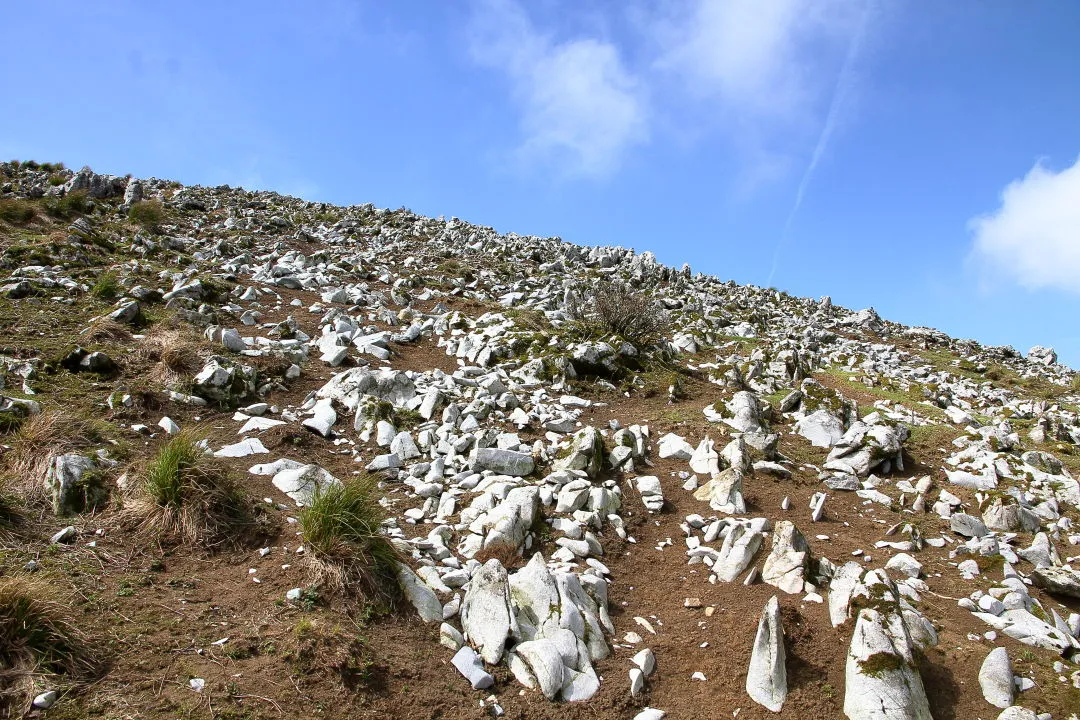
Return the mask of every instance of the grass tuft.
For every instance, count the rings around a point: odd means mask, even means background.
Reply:
[[[142,531],[150,535],[176,537],[185,542],[211,547],[237,539],[236,531],[253,525],[253,506],[229,470],[203,451],[190,434],[182,433],[166,441],[142,469],[140,480],[141,496],[136,498],[133,508]]]
[[[395,565],[399,555],[389,540],[379,529],[385,515],[375,496],[376,479],[370,476],[359,476],[336,485],[320,487],[309,505],[300,512],[299,520],[305,542],[316,578],[341,591],[350,587],[365,597],[393,602],[396,595]]]
[[[116,271],[110,270],[100,275],[91,287],[89,291],[90,295],[98,299],[107,300],[115,299],[122,291]]]
[[[128,212],[128,219],[149,232],[156,233],[160,230],[160,226],[166,221],[166,212],[161,202],[156,200],[139,201],[132,205]]]
[[[572,303],[568,309],[568,315],[578,324],[580,332],[587,336],[603,337],[616,336],[639,348],[643,348],[656,344],[670,328],[669,316],[650,298],[621,283],[602,281],[596,283],[585,291],[583,300]]]
[[[33,205],[29,202],[21,199],[13,198],[0,199],[0,219],[7,223],[21,225],[30,222],[35,216],[35,210]]]
[[[19,578],[0,578],[0,700],[28,702],[34,690],[36,676],[60,676],[76,682],[94,677],[102,668],[99,653],[92,648],[89,638],[74,625],[68,606],[51,598],[56,597],[55,589],[40,581],[31,581]]]
[[[148,333],[137,353],[138,359],[153,364],[147,374],[148,378],[167,387],[177,386],[197,373],[203,367],[203,360],[200,354],[200,342],[198,337],[187,325],[179,328],[155,329]]]
[[[87,191],[81,190],[68,193],[62,197],[54,197],[46,198],[43,202],[46,213],[53,218],[64,220],[69,219],[77,215],[86,213],[90,206]]]

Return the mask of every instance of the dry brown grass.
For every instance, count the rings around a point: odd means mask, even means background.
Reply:
[[[147,334],[136,354],[136,358],[150,365],[147,377],[151,381],[170,388],[179,385],[199,371],[203,364],[203,348],[200,337],[191,327],[158,327]]]
[[[65,598],[44,581],[6,577],[0,579],[0,704],[27,706],[42,680],[53,686],[58,682],[83,682],[97,676],[104,667],[99,651],[93,648],[89,637],[74,625],[70,610],[70,598]]]
[[[127,327],[113,320],[106,318],[100,318],[92,323],[81,336],[87,343],[112,342],[127,342],[132,340],[132,335]]]

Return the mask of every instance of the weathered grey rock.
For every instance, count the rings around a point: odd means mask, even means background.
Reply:
[[[1034,346],[1028,352],[1028,360],[1032,362],[1047,366],[1054,365],[1057,361],[1057,356],[1053,347]]]
[[[997,720],[1045,720],[1045,717],[1042,717],[1030,709],[1019,706],[1013,706],[1004,710],[997,716]]]
[[[894,570],[911,578],[918,578],[922,571],[922,564],[906,553],[900,553],[890,558],[886,564],[885,569]]]
[[[106,317],[109,319],[119,323],[126,324],[134,323],[139,318],[140,312],[140,304],[136,301],[129,301],[121,304],[116,310],[109,313]]]
[[[735,467],[728,467],[696,490],[694,494],[695,499],[709,503],[711,509],[728,514],[746,514],[746,507],[742,492],[743,472]]]
[[[996,498],[983,512],[983,521],[986,527],[990,530],[1009,532],[1034,532],[1038,530],[1040,525],[1039,518],[1030,510],[1015,503],[1004,503],[1001,498]]]
[[[473,574],[464,598],[461,611],[462,626],[470,644],[477,648],[484,661],[493,665],[498,663],[503,656],[506,640],[517,627],[516,620],[510,605],[508,578],[506,570],[497,559],[491,559]]]
[[[470,646],[462,646],[450,661],[454,666],[471,684],[474,689],[485,689],[491,687],[494,683],[494,678],[484,670],[483,664],[475,651]]]
[[[398,581],[403,593],[416,609],[422,621],[428,623],[443,620],[443,608],[434,591],[426,584],[404,563],[397,563],[397,570]]]
[[[559,647],[553,640],[539,639],[521,643],[514,648],[514,652],[527,663],[542,692],[547,699],[551,700],[561,692],[566,681],[564,660]]]
[[[731,582],[748,567],[761,547],[762,541],[762,533],[752,530],[744,525],[740,524],[732,527],[725,538],[718,556],[713,566],[713,570],[719,580],[726,582]]]
[[[500,474],[522,477],[530,475],[535,467],[534,459],[530,454],[509,450],[494,448],[478,448],[471,466],[473,471],[490,470]]]
[[[193,394],[208,401],[227,406],[233,406],[252,396],[256,391],[257,371],[253,368],[219,356],[212,356],[193,380],[192,389]]]
[[[1080,598],[1080,572],[1064,567],[1044,567],[1035,569],[1031,574],[1030,578],[1035,586],[1043,589],[1050,593],[1075,598]]]
[[[844,711],[849,720],[932,720],[922,680],[916,668],[912,645],[902,618],[897,614],[886,615],[873,608],[864,608],[859,613],[846,661]]]
[[[757,397],[754,393],[746,391],[738,391],[726,405],[732,417],[724,419],[724,423],[741,432],[757,432],[762,430],[761,404]]]
[[[990,652],[983,661],[978,676],[979,683],[983,694],[987,702],[999,708],[1008,708],[1013,704],[1015,689],[1013,670],[1006,648],[1002,647],[997,647]]]
[[[864,568],[859,562],[849,561],[834,572],[829,585],[828,604],[831,623],[835,628],[848,620],[850,602],[853,591],[858,584],[864,572]]]
[[[713,442],[709,437],[705,437],[695,449],[689,462],[692,471],[696,473],[705,475],[710,477],[719,473],[719,454],[715,451]]]
[[[511,489],[505,499],[484,516],[479,524],[473,523],[471,528],[482,533],[486,533],[483,543],[484,548],[503,546],[518,550],[523,546],[526,536],[540,516],[539,489],[533,485]]]
[[[658,512],[662,509],[664,502],[664,498],[661,484],[659,478],[655,476],[640,476],[634,480],[643,502],[649,512]]]
[[[773,596],[766,604],[759,622],[746,680],[746,690],[751,699],[773,712],[780,712],[787,697],[786,658],[784,644],[784,635],[777,596]]]
[[[844,434],[843,422],[825,409],[818,409],[797,421],[795,425],[795,431],[808,440],[816,447],[831,447],[840,441]]]
[[[809,549],[804,537],[792,522],[782,519],[776,525],[773,535],[773,547],[762,568],[761,580],[790,594],[802,593],[805,573],[809,558]]]
[[[591,477],[596,477],[602,466],[604,446],[603,438],[595,427],[584,427],[574,435],[568,455],[563,458],[556,459],[551,467],[556,470],[577,470],[586,472]]]
[[[693,456],[694,448],[683,438],[673,433],[668,433],[659,439],[658,444],[658,456],[662,459],[666,459],[670,458],[682,460],[688,460]]]
[[[91,458],[75,454],[64,454],[54,458],[48,467],[44,480],[45,489],[51,500],[53,512],[58,515],[76,513],[95,506],[107,497],[107,491],[97,475],[97,463]]]
[[[340,484],[340,480],[318,465],[311,464],[296,468],[287,468],[276,473],[271,480],[274,486],[287,495],[299,506],[310,505],[315,493],[321,488],[329,485]]]
[[[963,513],[955,513],[950,518],[950,529],[955,533],[968,537],[980,538],[988,534],[988,530],[982,520],[970,515]]]

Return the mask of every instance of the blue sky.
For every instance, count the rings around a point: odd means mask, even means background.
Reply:
[[[0,157],[87,164],[102,172],[264,188],[340,204],[365,203],[462,218],[503,230],[654,251],[663,262],[807,296],[828,296],[851,308],[874,306],[884,317],[994,344],[1054,345],[1064,362],[1080,367],[1080,86],[1079,3],[1050,1],[672,0],[490,0],[370,2],[89,3],[61,1],[5,4],[5,101],[0,117]]]

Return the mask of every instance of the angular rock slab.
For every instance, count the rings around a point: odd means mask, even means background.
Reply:
[[[786,657],[784,645],[784,635],[777,596],[773,596],[767,603],[760,619],[754,644],[746,681],[746,690],[751,699],[773,712],[781,712],[787,693],[786,666]]]
[[[846,661],[844,713],[851,720],[932,720],[924,687],[915,663],[911,644],[902,618],[896,614],[886,615],[873,608],[865,608],[859,613]]]
[[[491,559],[473,574],[463,601],[461,612],[462,626],[471,644],[478,649],[480,657],[488,664],[495,665],[502,659],[507,637],[518,629],[510,603],[507,571],[497,559]]]
[[[790,594],[802,593],[805,573],[809,557],[809,549],[804,537],[793,523],[783,519],[777,523],[773,536],[773,548],[762,568],[761,580]]]

